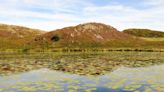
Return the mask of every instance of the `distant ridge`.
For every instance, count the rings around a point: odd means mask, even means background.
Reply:
[[[141,37],[156,37],[156,38],[160,37],[164,37],[164,32],[159,31],[155,30],[145,29],[137,29],[133,28],[131,29],[127,29],[123,31],[125,33],[136,36]]]
[[[0,46],[1,50],[3,48],[16,48],[26,44],[27,43],[32,40],[37,36],[42,34],[46,32],[41,30],[35,29],[31,29],[26,27],[11,25],[4,24],[0,24],[0,44],[1,42]]]

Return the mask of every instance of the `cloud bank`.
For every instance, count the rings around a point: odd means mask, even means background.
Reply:
[[[164,0],[100,0],[47,0],[0,0],[0,23],[4,23],[25,26],[33,28],[37,28],[45,30],[52,30],[68,26],[76,25],[80,23],[91,22],[99,22],[114,26],[115,27],[121,31],[121,30],[129,28],[146,28],[159,30],[164,31]]]

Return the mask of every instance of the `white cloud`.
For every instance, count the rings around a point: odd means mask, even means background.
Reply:
[[[5,0],[2,5],[2,1],[0,1],[0,16],[1,14],[0,20],[1,23],[6,23],[20,25],[29,27],[42,29],[47,30],[51,30],[68,26],[75,25],[86,22],[100,22],[108,24],[113,26],[121,30],[128,28],[136,27],[141,28],[148,28],[152,29],[163,30],[164,32],[164,14],[163,9],[164,11],[164,5],[163,7],[164,1],[162,0],[144,0],[143,3],[146,7],[146,5],[151,7],[147,8],[137,8],[130,6],[125,6],[124,4],[120,4],[118,3],[113,5],[111,4],[107,4],[104,6],[99,6],[96,4],[89,2],[89,0],[37,0]],[[53,12],[42,12],[42,9],[44,10],[50,10]],[[8,19],[6,20],[2,19],[1,17],[8,17]],[[40,9],[41,11],[38,11],[34,9]]]
[[[164,4],[164,0],[143,0],[145,1],[144,4],[147,5],[157,6],[162,5]]]
[[[131,27],[138,28],[147,28],[159,30],[164,31],[164,11],[163,13],[164,7],[159,5],[159,6],[143,9],[139,9],[127,6],[121,5],[106,5],[108,6],[104,6],[86,7],[85,10],[86,14],[90,16],[96,16],[96,18],[91,17],[91,18],[87,20],[94,20],[109,24],[113,24],[113,26],[114,26],[120,30],[122,30],[128,28],[133,28]]]

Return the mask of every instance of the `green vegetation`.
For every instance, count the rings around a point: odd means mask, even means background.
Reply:
[[[133,35],[139,37],[151,37],[158,38],[163,37],[164,39],[164,32],[158,31],[147,29],[127,29],[122,32]]]
[[[57,35],[54,36],[50,39],[55,42],[60,40],[60,37]]]

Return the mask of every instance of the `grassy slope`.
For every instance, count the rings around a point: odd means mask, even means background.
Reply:
[[[154,48],[164,48],[164,32],[154,30],[146,29],[127,29],[122,32],[136,36],[141,38],[139,39],[141,39],[145,40],[145,44],[141,47]]]
[[[126,33],[122,33],[111,27],[106,27],[109,25],[107,25],[96,23],[87,24],[81,24],[73,27],[69,27],[53,31],[47,33],[43,35],[42,36],[38,42],[47,43],[47,45],[45,44],[43,45],[47,46],[52,49],[57,48],[95,48],[115,48],[113,49],[120,48],[130,48],[135,49],[133,48],[148,49],[157,49],[164,48],[164,42],[162,41],[149,41],[142,38],[136,37],[133,36]],[[61,40],[55,42],[50,39],[54,36],[59,36],[59,37]],[[105,39],[98,39],[93,35],[99,35]],[[74,36],[73,38],[71,35],[72,33]]]
[[[58,47],[64,47],[73,48],[77,47],[82,48],[89,48],[98,47],[102,48],[115,47],[127,47],[138,46],[139,43],[143,44],[143,42],[142,40],[130,35],[117,31],[118,30],[108,25],[103,24],[99,23],[87,23],[85,24],[81,24],[73,27],[69,27],[53,31],[47,33],[42,35],[42,36],[36,39],[37,44],[45,43],[47,43],[49,47],[55,48]],[[58,41],[54,41],[50,39],[54,37],[54,36],[58,36],[60,40]],[[47,44],[43,44],[45,45]]]
[[[161,38],[159,37],[164,38],[164,32],[154,30],[146,29],[127,29],[122,32],[126,33],[139,37],[148,37],[159,38]]]
[[[151,37],[153,38],[149,37],[143,37],[141,38],[147,41],[164,41],[164,36],[163,38],[159,38]]]
[[[19,48],[26,45],[29,41],[33,40],[36,36],[41,34],[45,32],[40,30],[34,29],[32,29],[24,27],[11,25],[0,24],[0,44],[1,42],[0,47],[0,49],[4,49],[8,48],[6,49],[13,48]]]
[[[86,49],[84,48],[92,49],[99,48],[103,49],[104,48],[115,48],[113,49],[122,48],[129,48],[136,49],[134,48],[147,49],[159,49],[164,48],[164,42],[163,38],[157,38],[157,36],[153,37],[154,38],[150,37],[149,38],[145,37],[140,38],[132,36],[126,33],[127,34],[118,31],[114,28],[113,27],[102,24],[97,23],[93,25],[91,25],[81,24],[77,26],[73,27],[69,27],[62,29],[57,30],[46,33],[37,29],[33,29],[17,26],[0,24],[0,49],[9,49],[22,48],[33,45],[33,49],[51,49],[70,48],[80,48],[84,50]],[[56,35],[60,36],[60,41],[52,41],[51,38]],[[99,35],[104,38],[102,39],[98,38],[97,37],[92,35]],[[39,41],[34,44],[35,40]],[[95,30],[95,26],[99,28],[98,29],[96,28]],[[106,31],[108,30],[113,30],[111,31]],[[42,35],[41,34],[45,33],[46,34]],[[27,44],[30,42],[32,44]],[[73,33],[73,37],[71,36]],[[40,35],[42,36],[38,36],[38,35]],[[37,47],[34,46],[37,45]],[[78,30],[79,32],[76,31]]]

